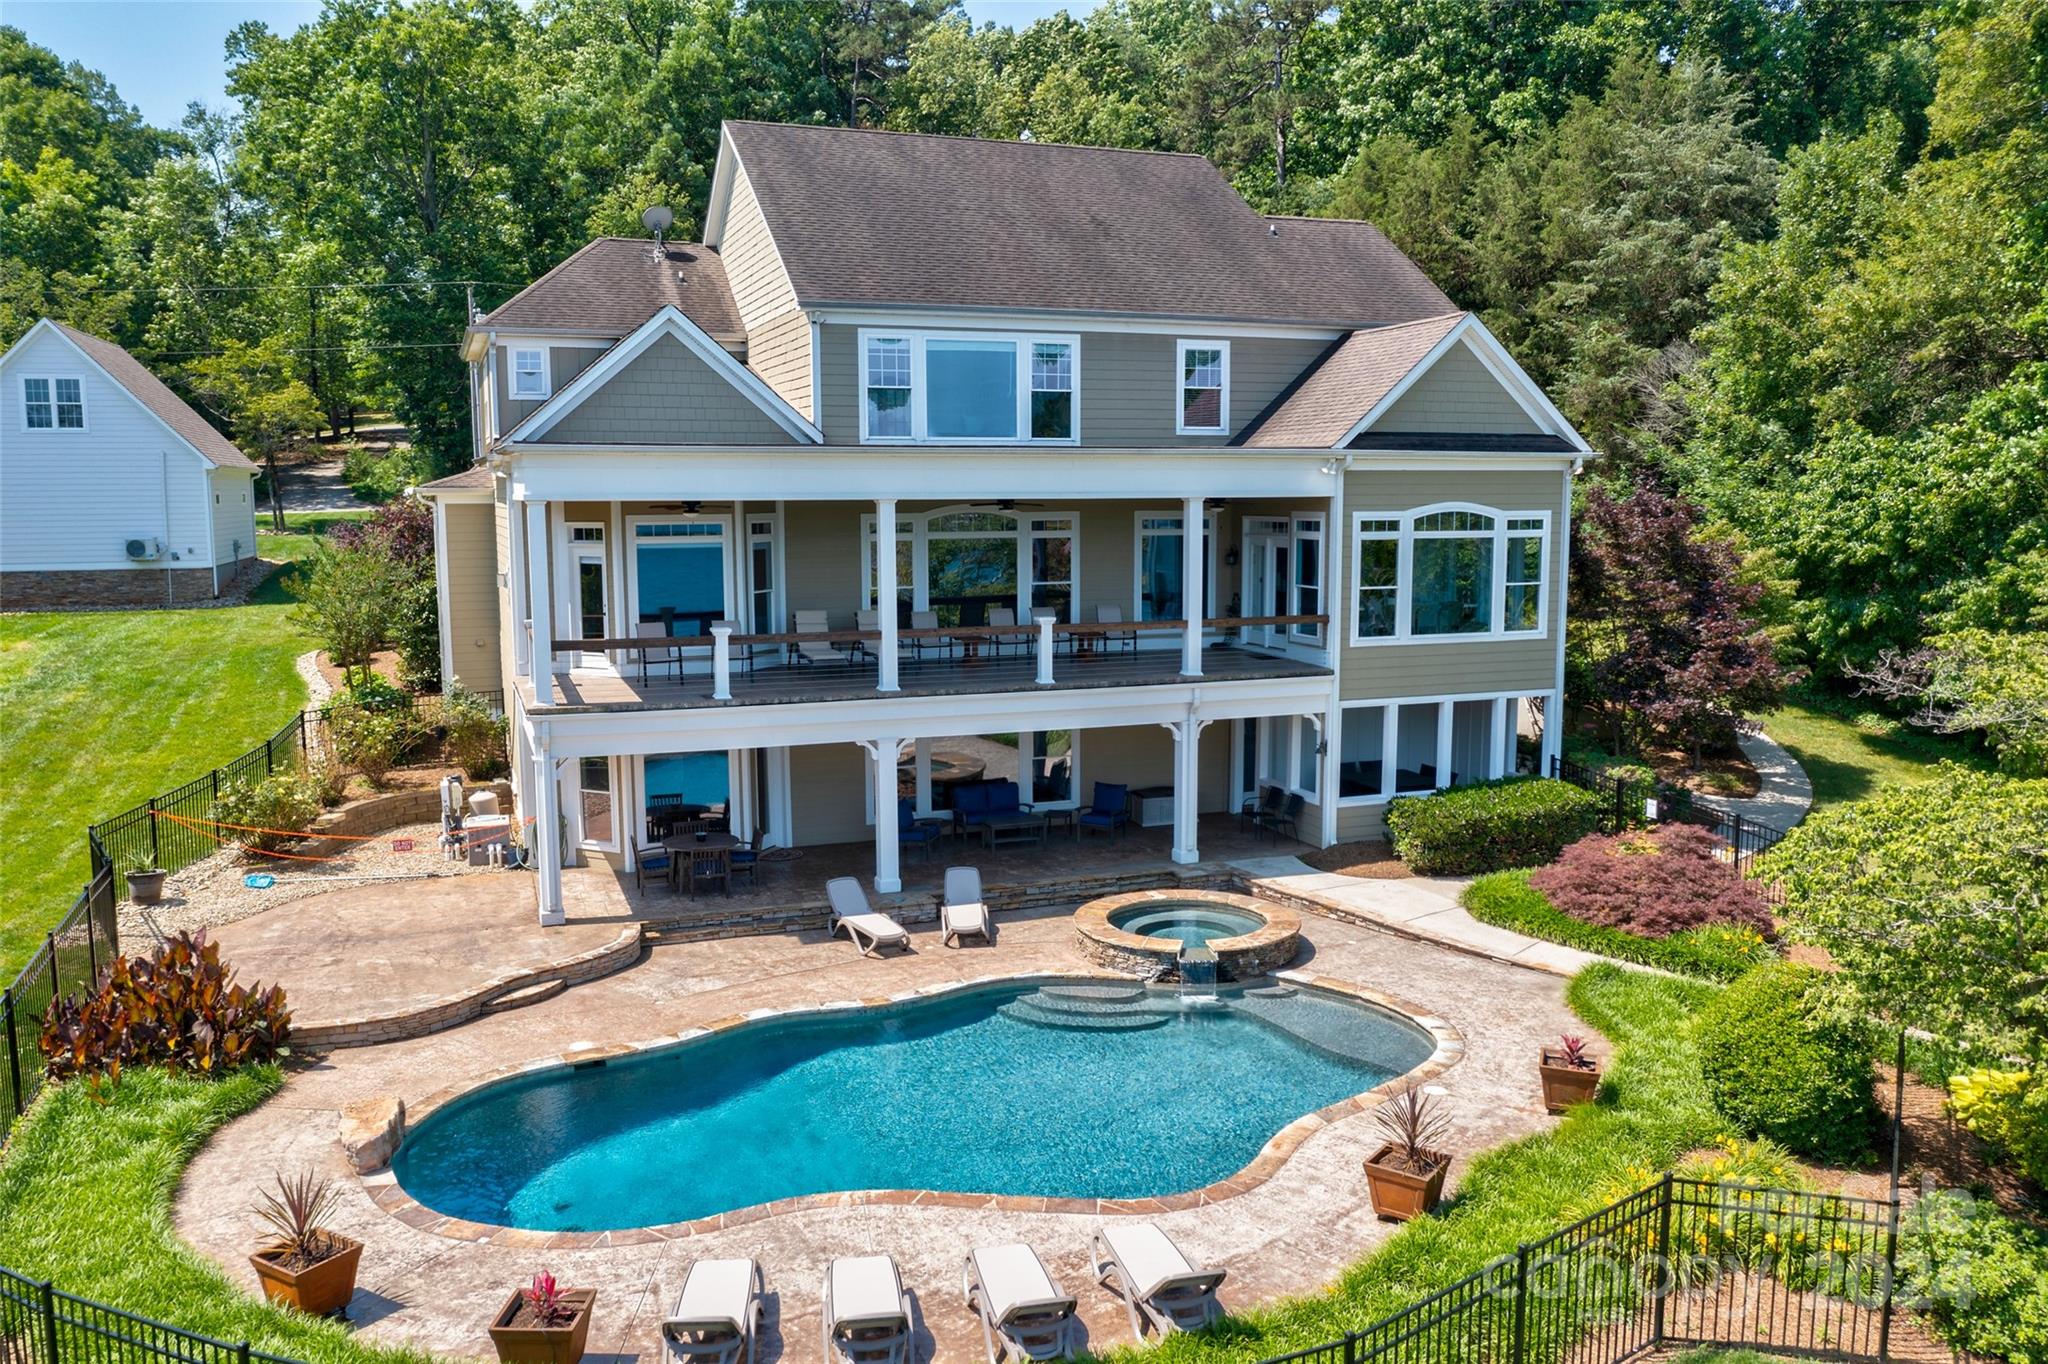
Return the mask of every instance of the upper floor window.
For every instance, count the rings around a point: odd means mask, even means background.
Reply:
[[[23,377],[24,428],[30,430],[85,430],[85,414],[81,379],[73,377]]]
[[[1488,638],[1541,634],[1545,623],[1544,579],[1549,513],[1503,513],[1470,505],[1419,509],[1406,513],[1358,513],[1353,518],[1354,601],[1351,638],[1354,645],[1408,638]]]
[[[1184,341],[1177,342],[1177,365],[1179,384],[1176,430],[1177,434],[1222,434],[1228,432],[1229,343],[1224,341]]]
[[[906,441],[957,443],[1071,442],[1077,433],[1077,338],[980,333],[941,334],[862,331],[859,344],[863,411],[862,439],[871,442]]]
[[[512,351],[512,397],[520,400],[544,399],[549,396],[545,349],[538,348],[517,348]]]

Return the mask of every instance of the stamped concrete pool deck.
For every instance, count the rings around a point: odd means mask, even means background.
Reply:
[[[548,1234],[412,1225],[389,1212],[349,1167],[336,1134],[344,1107],[388,1095],[412,1100],[508,1065],[675,1033],[747,1012],[880,997],[997,974],[1086,971],[1069,911],[1002,914],[995,945],[944,949],[932,929],[912,929],[913,954],[876,961],[813,932],[654,946],[628,968],[523,1009],[481,1017],[427,1037],[332,1052],[294,1071],[279,1096],[219,1132],[190,1165],[174,1206],[178,1232],[253,1293],[246,1256],[260,1232],[249,1205],[273,1172],[315,1167],[335,1177],[342,1194],[337,1228],[366,1242],[351,1319],[365,1339],[460,1356],[491,1357],[485,1323],[507,1293],[541,1268],[598,1293],[589,1351],[595,1359],[662,1359],[659,1321],[694,1259],[741,1255],[760,1260],[770,1287],[762,1360],[820,1358],[820,1280],[831,1257],[885,1251],[895,1256],[915,1297],[919,1361],[979,1359],[982,1333],[960,1300],[961,1260],[972,1246],[1019,1240],[1035,1245],[1064,1289],[1078,1297],[1091,1346],[1103,1347],[1130,1339],[1122,1304],[1091,1281],[1086,1244],[1101,1216],[997,1209],[961,1199],[813,1207],[724,1223],[676,1240],[622,1232],[597,1249],[551,1247]],[[1562,976],[1403,935],[1389,906],[1390,927],[1303,913],[1305,952],[1296,967],[1410,1001],[1447,1022],[1465,1038],[1465,1055],[1441,1077],[1455,1121],[1453,1187],[1477,1151],[1547,1127],[1533,1063],[1534,1048],[1565,1031],[1587,1031],[1564,1006]],[[1321,1288],[1394,1229],[1371,1215],[1360,1162],[1378,1143],[1370,1116],[1357,1111],[1315,1128],[1262,1184],[1214,1203],[1156,1215],[1192,1255],[1228,1269],[1222,1299],[1232,1309]],[[1202,1090],[1199,1076],[1133,1076],[1164,1100],[1229,1102]]]

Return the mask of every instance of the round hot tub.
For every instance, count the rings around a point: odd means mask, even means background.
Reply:
[[[1271,973],[1288,965],[1299,951],[1300,923],[1295,913],[1249,896],[1213,890],[1163,889],[1109,896],[1086,903],[1075,914],[1081,949],[1095,964],[1146,977],[1176,978],[1183,947],[1205,946],[1215,953],[1221,978],[1239,979]]]

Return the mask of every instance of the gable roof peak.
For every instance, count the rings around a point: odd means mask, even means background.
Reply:
[[[254,471],[258,466],[231,441],[120,345],[48,317],[40,320],[0,357],[12,357],[28,340],[44,328],[54,332],[155,418],[163,427],[212,466]]]

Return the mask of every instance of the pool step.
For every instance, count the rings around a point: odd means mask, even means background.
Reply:
[[[1146,999],[1147,991],[1143,984],[1135,981],[1129,984],[1118,983],[1047,985],[1035,992],[1034,998],[1124,1004],[1135,1003]]]
[[[1171,1020],[1167,1014],[1103,1009],[1088,1010],[1056,1006],[1050,1007],[1029,995],[1000,1006],[998,1012],[1010,1020],[1042,1028],[1100,1032],[1134,1032],[1162,1026]]]

